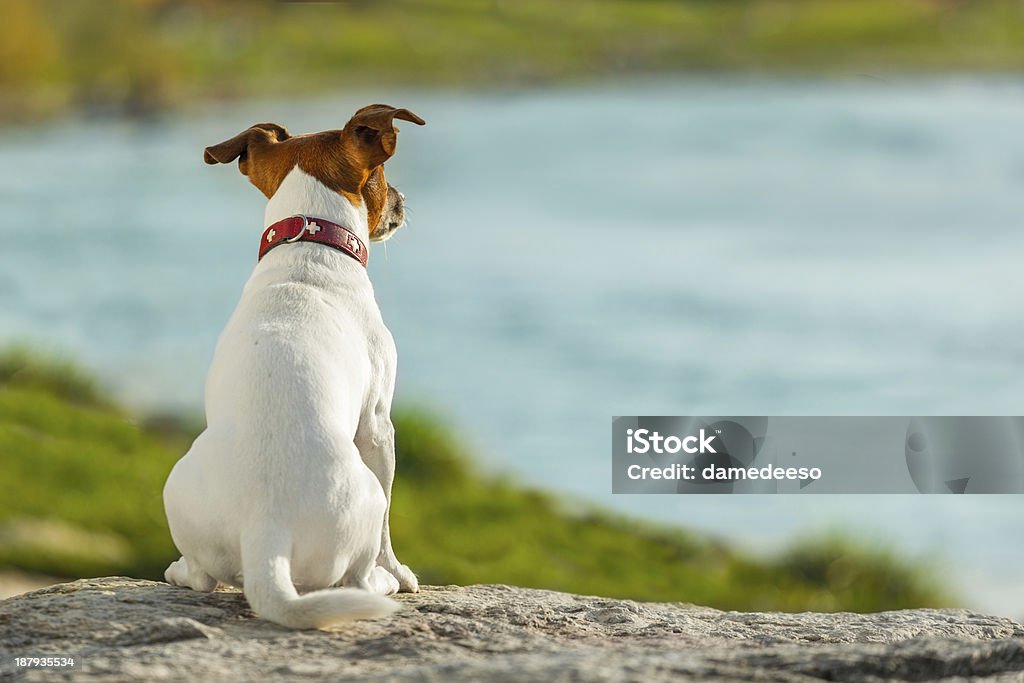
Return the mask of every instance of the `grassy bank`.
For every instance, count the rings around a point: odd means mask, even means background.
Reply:
[[[733,609],[838,610],[862,611],[941,604],[947,601],[930,578],[900,559],[877,549],[859,548],[838,540],[808,543],[768,559],[748,557],[717,542],[682,529],[657,527],[596,510],[565,508],[554,496],[476,472],[470,456],[438,421],[417,412],[400,412],[396,417],[399,461],[392,524],[396,549],[427,584],[498,582],[644,600],[687,601]],[[88,377],[66,364],[41,362],[24,353],[0,355],[0,567],[67,577],[118,574],[157,579],[176,554],[168,535],[161,502],[161,485],[174,462],[187,448],[199,425],[172,419],[139,420],[111,403]]]
[[[1014,0],[566,0],[351,0],[328,3],[222,0],[0,0],[0,116],[25,119],[72,109],[144,113],[190,101],[344,90],[348,86],[469,84],[489,86],[599,77],[626,73],[722,70],[874,73],[896,70],[1016,70],[1024,67],[1024,5]]]

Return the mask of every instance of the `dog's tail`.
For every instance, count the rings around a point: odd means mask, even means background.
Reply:
[[[265,531],[256,538],[242,539],[242,554],[244,594],[255,613],[262,618],[291,628],[304,629],[322,628],[342,622],[386,616],[398,609],[399,604],[392,599],[357,588],[330,588],[299,595],[293,584],[291,575],[290,542],[287,536]]]

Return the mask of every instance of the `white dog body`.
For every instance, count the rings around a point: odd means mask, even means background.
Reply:
[[[390,415],[397,358],[394,342],[382,319],[366,269],[349,255],[319,244],[300,242],[275,247],[257,264],[218,343],[207,380],[205,400],[208,426],[170,473],[163,493],[172,538],[183,556],[165,572],[168,582],[209,592],[219,583],[241,586],[255,612],[266,619],[297,628],[320,627],[345,620],[386,615],[398,606],[386,594],[419,589],[414,574],[397,560],[391,546],[387,520],[394,463],[394,438]],[[367,244],[371,233],[366,211],[297,166],[289,172],[270,199],[265,212],[265,227],[291,215],[302,214],[346,226]]]

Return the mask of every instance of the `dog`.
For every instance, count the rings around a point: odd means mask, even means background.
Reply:
[[[366,268],[367,243],[389,239],[404,223],[404,196],[387,183],[382,165],[396,152],[396,119],[423,125],[425,121],[408,110],[379,104],[359,109],[342,129],[294,136],[277,123],[257,124],[204,152],[206,164],[238,163],[239,169],[267,198],[260,258],[216,346],[205,389],[206,428],[170,472],[162,493],[171,536],[182,556],[164,572],[169,584],[210,592],[220,584],[240,586],[256,615],[290,628],[321,628],[345,621],[386,616],[399,606],[388,594],[418,591],[417,577],[394,555],[388,521],[395,462],[395,436],[390,416],[397,356],[393,338],[383,321]]]

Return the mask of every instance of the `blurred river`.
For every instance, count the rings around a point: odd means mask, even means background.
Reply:
[[[1024,414],[1024,318],[1021,307],[1024,249],[1024,81],[951,78],[912,81],[668,80],[508,93],[396,91],[310,100],[250,102],[152,122],[74,121],[0,133],[0,343],[23,340],[68,354],[99,373],[119,396],[141,410],[199,410],[203,379],[217,337],[251,268],[262,224],[263,198],[233,167],[206,167],[201,151],[258,121],[277,120],[295,132],[340,127],[358,105],[380,100],[411,108],[429,121],[425,129],[406,124],[388,176],[409,198],[412,224],[385,247],[375,246],[370,267],[380,303],[400,349],[399,402],[426,406],[450,420],[493,470],[635,515],[701,528],[761,551],[803,535],[838,529],[887,544],[932,565],[973,608],[1024,616],[1024,498],[1017,496],[704,496],[611,496],[610,492],[610,416],[636,414],[742,415],[747,414]]]

